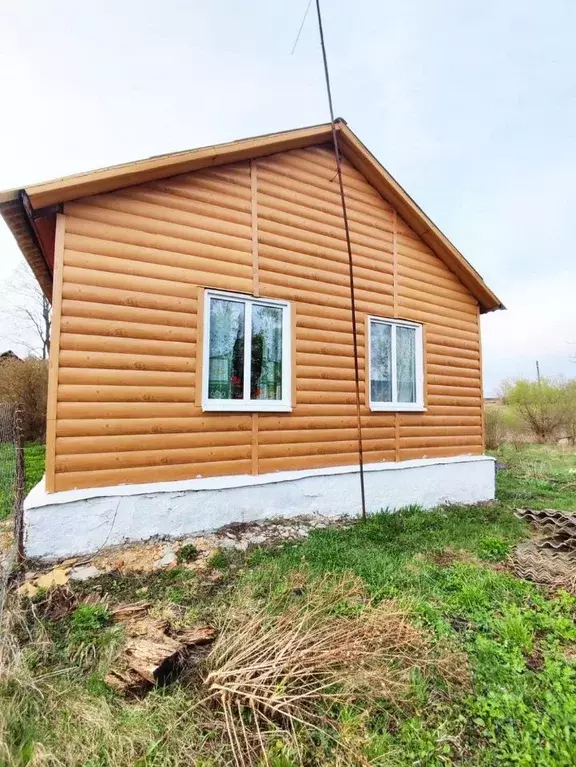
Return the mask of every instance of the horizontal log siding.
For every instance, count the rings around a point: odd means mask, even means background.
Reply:
[[[397,237],[397,303],[399,315],[423,323],[425,327],[426,350],[425,363],[427,412],[423,414],[399,414],[398,445],[398,459],[450,456],[467,453],[480,454],[483,450],[481,375],[477,303],[458,280],[405,223],[399,219]]]
[[[199,475],[242,474],[251,471],[252,427],[250,414],[204,414],[196,403],[197,339],[199,285],[251,292],[253,276],[251,244],[252,231],[250,169],[248,163],[201,172],[66,204],[66,222],[58,386],[54,490],[114,484],[183,479]]]
[[[348,464],[358,462],[358,449],[348,257],[342,218],[341,204],[333,154],[324,148],[312,148],[271,157],[258,162],[259,285],[262,293],[290,298],[294,303],[296,318],[297,407],[290,416],[259,415],[259,468],[261,472]],[[393,316],[394,277],[393,258],[394,212],[350,165],[344,168],[350,229],[355,265],[355,293],[358,311]],[[363,405],[364,454],[366,462],[395,459],[395,415],[385,413],[373,414]],[[358,325],[360,363],[363,377],[364,359],[364,325],[362,319]]]
[[[482,452],[482,415],[477,304],[463,285],[400,218],[352,166],[344,162],[344,179],[353,252],[362,406],[364,453],[365,462]],[[293,300],[296,313],[297,406],[291,415],[259,415],[259,468],[260,472],[355,463],[358,459],[348,262],[334,158],[331,151],[321,147],[290,152],[258,161],[259,286],[262,294]],[[424,324],[426,344],[427,413],[372,413],[367,406],[365,386],[365,323],[367,314],[410,319]]]
[[[316,147],[265,157],[255,162],[256,179],[254,200],[248,163],[190,174],[67,204],[58,385],[54,489],[244,473],[324,467],[357,463],[358,451],[348,262],[334,158],[329,148]],[[483,452],[478,305],[459,281],[348,162],[343,167],[354,262],[365,462]],[[295,314],[296,405],[289,414],[202,413],[196,391],[201,367],[197,355],[198,286],[236,290],[291,301]],[[424,324],[427,413],[372,413],[367,406],[365,386],[365,335],[367,314],[413,320]]]

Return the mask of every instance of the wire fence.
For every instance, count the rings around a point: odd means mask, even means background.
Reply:
[[[0,522],[4,523],[3,528],[8,531],[13,525],[8,521],[13,518],[14,541],[11,547],[3,534],[2,538],[2,550],[0,554],[4,571],[11,560],[21,552],[22,514],[22,506],[24,494],[25,477],[22,434],[21,411],[19,405],[0,403]]]

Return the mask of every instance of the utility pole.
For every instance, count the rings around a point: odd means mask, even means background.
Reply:
[[[537,380],[539,387],[541,384],[541,379],[539,362],[540,361],[536,360],[536,366]]]

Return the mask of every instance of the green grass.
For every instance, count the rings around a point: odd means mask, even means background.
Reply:
[[[31,443],[25,446],[24,451],[26,482],[26,494],[41,480],[45,470],[45,444]]]
[[[0,520],[6,519],[13,513],[15,493],[16,461],[15,447],[9,443],[0,443]],[[41,479],[44,473],[45,457],[45,446],[40,444],[32,443],[24,446],[25,478],[26,476],[25,495]]]
[[[499,456],[509,469],[499,474],[499,499],[508,506],[519,507],[527,505],[540,509],[549,507],[564,510],[574,510],[576,505],[576,451],[572,449],[561,449],[539,445],[530,445],[520,450],[508,445],[501,449]]]
[[[16,456],[14,446],[8,443],[0,443],[0,521],[10,516],[14,509],[16,464]],[[29,492],[34,485],[38,483],[44,474],[45,458],[45,448],[43,444],[32,443],[24,446],[25,480],[25,495]]]
[[[509,551],[530,532],[512,513],[520,505],[576,509],[576,453],[532,445],[524,451],[506,447],[497,457],[508,467],[497,474],[498,502],[471,506],[449,506],[426,512],[414,506],[396,514],[380,513],[347,529],[316,530],[304,542],[232,557],[219,551],[211,565],[226,572],[220,582],[203,581],[182,568],[147,576],[111,577],[77,587],[79,595],[96,592],[109,603],[145,598],[156,603],[158,609],[176,609],[184,622],[210,618],[217,606],[233,598],[236,588],[249,582],[263,598],[290,592],[298,575],[335,575],[352,572],[361,579],[375,600],[393,597],[411,605],[414,620],[440,643],[448,642],[462,653],[462,678],[470,677],[468,686],[451,692],[433,679],[415,674],[409,699],[400,705],[365,706],[361,714],[341,709],[338,721],[348,740],[356,743],[369,764],[401,767],[455,765],[490,767],[497,765],[567,767],[576,764],[576,598],[565,593],[551,593],[515,576],[506,562]],[[107,609],[77,611],[57,622],[43,618],[41,602],[33,609],[41,628],[29,617],[32,642],[24,631],[21,638],[28,681],[26,703],[15,705],[18,694],[13,685],[0,686],[0,705],[6,713],[8,752],[14,763],[25,765],[43,748],[60,756],[60,763],[108,767],[124,764],[170,767],[192,763],[212,767],[225,764],[212,734],[185,713],[193,702],[194,691],[183,682],[154,692],[138,704],[118,697],[102,683],[106,667],[123,638],[109,623]],[[330,741],[319,738],[307,765],[337,765]],[[270,764],[276,767],[294,767],[298,762],[277,743],[271,746]],[[149,747],[176,718],[182,725],[150,753]],[[58,672],[47,685],[39,683],[40,698],[29,679]]]
[[[16,469],[16,453],[13,443],[0,442],[0,520],[7,518],[13,511],[14,496]]]

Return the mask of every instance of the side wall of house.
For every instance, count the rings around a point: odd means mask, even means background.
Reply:
[[[172,178],[66,204],[57,235],[54,309],[57,335],[51,367],[47,483],[49,491],[96,486],[351,464],[357,461],[357,434],[348,267],[334,159],[328,148],[314,147]],[[366,316],[400,317],[424,323],[427,413],[370,413],[362,392],[362,416],[366,462],[482,452],[482,405],[477,304],[460,282],[349,163],[345,163],[345,180],[354,258],[361,374],[364,378]],[[200,333],[203,287],[219,288],[290,300],[294,317],[295,401],[292,414],[203,413],[200,406]]]

